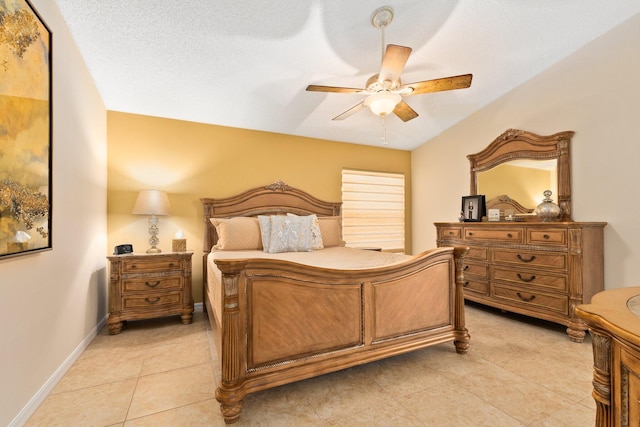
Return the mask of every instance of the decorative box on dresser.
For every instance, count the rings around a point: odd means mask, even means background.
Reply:
[[[570,339],[582,343],[587,328],[583,321],[575,315],[575,306],[590,301],[594,294],[604,289],[603,259],[603,229],[606,223],[596,222],[505,222],[450,222],[436,223],[438,246],[467,246],[471,249],[464,260],[464,290],[466,299],[501,309],[565,325]]]
[[[192,267],[191,262],[193,251],[152,254],[130,254],[109,256],[110,266],[109,299],[109,315],[107,323],[111,335],[120,334],[124,321],[146,319],[172,315],[180,315],[183,324],[191,324],[194,308],[191,277]]]

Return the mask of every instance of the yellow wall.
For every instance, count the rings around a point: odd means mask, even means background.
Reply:
[[[281,180],[327,201],[339,201],[341,197],[341,171],[344,167],[359,169],[404,173],[406,178],[406,250],[411,252],[411,199],[410,152],[379,147],[372,147],[271,133],[210,125],[109,111],[107,116],[108,160],[108,250],[112,251],[116,244],[132,243],[136,252],[143,252],[148,248],[147,217],[133,216],[131,212],[138,190],[154,188],[168,192],[173,215],[160,218],[159,247],[165,252],[171,250],[171,239],[179,228],[186,234],[188,249],[194,249],[193,276],[194,301],[202,301],[202,246],[203,220],[199,197],[226,197],[248,189]]]

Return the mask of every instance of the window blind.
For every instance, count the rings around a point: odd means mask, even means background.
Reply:
[[[404,222],[405,214],[405,182],[403,174],[342,169],[342,216],[343,238],[350,247],[378,247],[385,251],[404,252],[405,242],[405,226]]]

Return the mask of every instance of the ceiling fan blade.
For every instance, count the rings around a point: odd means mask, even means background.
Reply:
[[[418,113],[414,110],[413,110],[404,100],[397,104],[393,111],[403,122],[406,122],[417,117],[418,117]]]
[[[391,87],[395,86],[399,82],[400,76],[410,55],[412,50],[411,48],[397,45],[389,44],[386,48],[385,54],[383,58],[378,80],[380,83],[387,81],[391,82]]]
[[[364,108],[364,101],[357,104],[344,112],[333,118],[332,120],[342,120],[354,114]]]
[[[312,85],[308,85],[306,89],[308,91],[326,92],[345,93],[357,93],[365,91],[365,89],[355,88],[340,87],[330,86]]]
[[[413,89],[413,91],[404,95],[414,95],[434,92],[468,88],[471,84],[472,74],[461,75],[418,82],[403,85],[398,89],[401,90],[407,88]]]

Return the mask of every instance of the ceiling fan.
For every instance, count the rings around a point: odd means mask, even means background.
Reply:
[[[331,120],[342,120],[367,107],[375,114],[382,117],[393,113],[405,122],[417,117],[418,113],[401,98],[405,96],[467,88],[471,86],[472,74],[468,74],[448,77],[405,84],[402,83],[400,77],[412,50],[408,47],[391,44],[387,45],[385,51],[384,30],[390,23],[393,17],[393,9],[387,5],[374,10],[371,18],[372,26],[381,29],[383,53],[381,68],[379,73],[370,77],[366,83],[365,88],[356,88],[314,85],[307,86],[306,91],[345,93],[354,93],[368,96],[361,102],[335,117]]]

